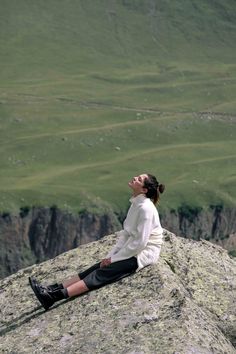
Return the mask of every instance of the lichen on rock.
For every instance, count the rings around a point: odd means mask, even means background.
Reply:
[[[115,283],[75,298],[57,303],[47,312],[41,307],[28,285],[28,276],[33,276],[47,284],[61,280],[82,270],[104,257],[115,241],[115,235],[110,235],[100,240],[84,245],[60,255],[46,262],[26,268],[0,281],[0,314],[1,328],[0,353],[102,353],[183,354],[236,354],[236,262],[228,256],[227,251],[206,241],[198,242],[177,237],[165,230],[165,238],[159,262]]]

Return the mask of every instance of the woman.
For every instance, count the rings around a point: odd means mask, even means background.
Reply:
[[[93,289],[95,289],[120,279],[137,271],[150,264],[156,263],[159,257],[162,241],[162,236],[163,230],[161,226],[158,213],[155,205],[159,199],[159,194],[164,192],[165,186],[157,181],[155,176],[148,174],[142,174],[130,180],[129,185],[133,192],[132,198],[130,199],[131,205],[123,225],[123,230],[116,232],[118,240],[105,259],[86,270],[60,284],[55,284],[47,286],[42,286],[34,278],[29,278],[30,285],[38,299],[46,310],[53,305],[56,301],[79,295]]]

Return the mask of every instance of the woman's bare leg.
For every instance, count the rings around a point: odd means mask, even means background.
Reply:
[[[73,284],[80,281],[80,279],[78,275],[76,275],[63,281],[63,283],[62,283],[64,288],[67,288]]]
[[[79,295],[88,291],[90,291],[83,280],[80,280],[66,288],[68,289],[67,290],[69,297],[73,297]]]

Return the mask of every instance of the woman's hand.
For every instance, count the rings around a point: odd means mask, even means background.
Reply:
[[[103,259],[100,264],[101,269],[103,267],[105,267],[111,264],[111,258],[106,258],[108,259]]]

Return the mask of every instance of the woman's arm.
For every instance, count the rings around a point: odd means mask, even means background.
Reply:
[[[115,232],[115,234],[118,238],[118,239],[115,245],[107,255],[106,258],[109,258],[120,250],[127,241],[129,237],[129,235],[125,230],[122,230]]]
[[[123,245],[119,250],[119,251],[114,254],[111,255],[111,262],[115,262],[135,256],[144,249],[147,244],[150,235],[152,230],[152,218],[153,216],[150,210],[141,209],[139,213],[138,221],[136,229]]]

